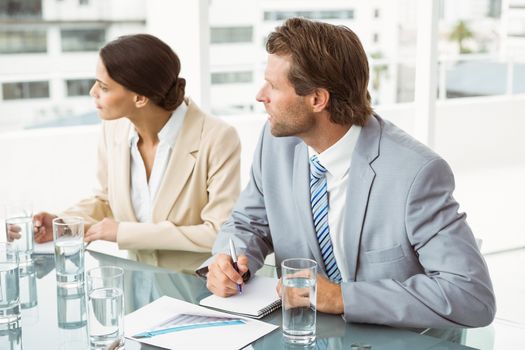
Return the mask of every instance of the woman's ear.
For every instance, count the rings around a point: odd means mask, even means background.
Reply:
[[[150,99],[145,96],[141,95],[135,95],[134,100],[136,108],[142,108],[146,106],[148,104],[149,100]]]

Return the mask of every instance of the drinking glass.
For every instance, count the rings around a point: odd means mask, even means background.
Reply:
[[[5,223],[6,239],[8,242],[12,242],[18,251],[19,259],[19,263],[21,266],[26,265],[31,263],[31,257],[33,250],[34,242],[32,216],[32,207],[31,202],[19,200],[17,201],[13,201],[9,204],[5,206]]]
[[[84,282],[84,226],[82,217],[63,217],[53,219],[53,234],[55,250],[55,263],[57,283],[58,287],[70,287],[75,288]]]
[[[17,250],[12,243],[1,242],[0,245],[0,324],[7,324],[18,321],[20,318],[20,300],[19,277],[19,264]]]
[[[98,349],[116,348],[124,345],[123,318],[123,282],[124,272],[122,268],[111,266],[103,266],[95,268],[89,270],[87,274],[88,308],[88,324],[90,344],[91,348]]]
[[[286,342],[296,344],[310,344],[314,342],[316,337],[316,285],[317,263],[311,259],[299,258],[285,259],[281,264],[282,270],[282,293],[283,337]]]

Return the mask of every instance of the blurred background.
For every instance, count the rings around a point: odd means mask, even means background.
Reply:
[[[0,202],[21,198],[32,200],[37,210],[58,211],[89,195],[95,185],[96,148],[99,122],[93,102],[88,93],[93,81],[99,47],[121,35],[145,32],[159,36],[177,52],[182,62],[182,76],[187,79],[187,93],[207,111],[234,125],[240,134],[242,145],[242,182],[246,183],[254,147],[266,116],[254,97],[263,80],[266,57],[264,46],[267,34],[287,18],[297,16],[348,26],[360,37],[369,57],[371,78],[369,87],[376,112],[429,145],[449,162],[456,176],[456,196],[476,236],[482,240],[482,248],[492,273],[498,298],[498,319],[490,328],[468,334],[469,345],[485,349],[512,349],[523,343],[517,335],[525,331],[525,275],[519,267],[525,263],[525,229],[521,219],[525,209],[525,15],[525,0],[322,0],[191,0],[0,0]]]

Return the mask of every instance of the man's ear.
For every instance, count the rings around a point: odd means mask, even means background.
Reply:
[[[134,101],[137,108],[142,108],[146,106],[148,104],[149,100],[150,99],[145,96],[141,95],[135,95],[134,97]]]
[[[327,89],[323,88],[318,88],[311,94],[310,99],[312,110],[314,112],[321,112],[326,109],[327,106],[330,98],[330,94]]]

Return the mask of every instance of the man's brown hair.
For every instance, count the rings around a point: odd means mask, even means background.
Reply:
[[[355,33],[345,26],[337,26],[325,23],[313,21],[301,18],[291,18],[269,35],[266,45],[267,52],[271,54],[290,55],[292,60],[288,78],[298,95],[304,96],[313,92],[319,88],[324,88],[329,92],[330,96],[327,109],[330,114],[332,122],[344,125],[350,124],[363,126],[372,112],[369,92],[368,94],[369,68],[367,58],[361,43]]]

